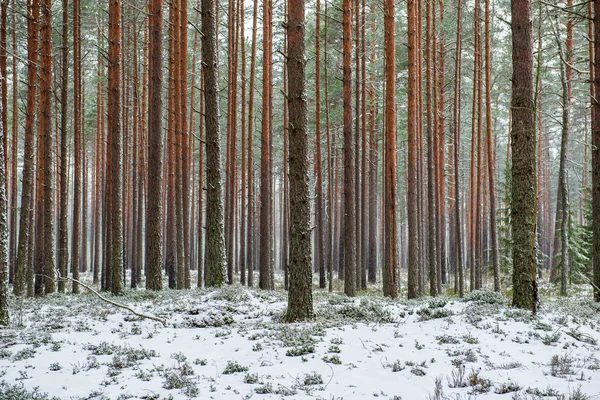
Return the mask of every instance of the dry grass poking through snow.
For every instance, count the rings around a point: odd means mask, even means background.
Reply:
[[[316,321],[310,323],[289,325],[278,322],[286,306],[285,293],[264,292],[233,286],[218,290],[149,292],[131,291],[117,299],[144,312],[169,320],[166,328],[157,322],[142,319],[100,302],[92,295],[75,296],[55,295],[45,299],[25,300],[19,311],[13,309],[13,320],[21,320],[22,325],[0,331],[0,398],[10,400],[51,399],[279,399],[285,397],[296,399],[493,399],[600,399],[600,306],[584,299],[583,294],[567,299],[546,298],[538,315],[510,308],[503,296],[489,292],[475,292],[465,299],[445,298],[393,301],[369,294],[353,299],[341,295],[315,292]]]

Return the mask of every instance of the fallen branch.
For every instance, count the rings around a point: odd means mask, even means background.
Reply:
[[[108,303],[116,307],[125,309],[137,316],[159,322],[166,328],[166,320],[158,317],[146,314],[141,313],[132,308],[128,306],[111,300],[103,296],[97,291],[88,285],[70,277],[61,277],[59,274],[58,280],[66,280],[74,282],[82,286],[94,294],[103,301]],[[45,276],[46,278],[50,279],[49,277]]]

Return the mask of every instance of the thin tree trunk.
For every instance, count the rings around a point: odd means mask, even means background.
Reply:
[[[18,98],[17,53],[16,16],[15,1],[13,0],[12,25],[12,49],[13,53],[12,60],[13,81],[12,90],[12,148],[11,153],[10,194],[9,225],[10,229],[9,246],[9,281],[14,285],[17,256],[17,232],[18,188],[17,183],[18,157]],[[6,158],[9,155],[5,154]]]
[[[329,96],[328,55],[327,51],[328,47],[328,18],[325,19],[324,46],[324,68],[325,90],[325,114],[326,124],[327,146],[328,172],[328,200],[329,208],[328,241],[328,291],[333,292],[333,277],[334,255],[335,218],[334,189],[335,184],[334,179],[334,163],[332,149],[332,141],[330,128],[329,107]],[[326,0],[325,5],[325,15],[327,15],[328,3]]]
[[[492,127],[491,86],[492,88],[491,66],[492,58],[491,53],[490,12],[490,0],[486,0],[485,5],[485,57],[486,61],[485,63],[486,97],[485,101],[486,105],[486,139],[489,186],[490,204],[490,234],[493,270],[494,278],[494,290],[498,292],[501,290],[500,283],[499,257],[497,233],[496,214],[495,179],[495,154],[492,147],[493,138]]]
[[[321,149],[321,64],[321,29],[320,24],[321,4],[320,0],[316,0],[315,55],[315,161],[316,183],[315,214],[316,235],[315,248],[315,258],[319,272],[319,288],[326,288],[325,265],[325,223],[323,193],[323,173]]]
[[[458,275],[458,291],[461,298],[464,296],[464,279],[462,232],[461,215],[460,208],[461,204],[460,187],[460,143],[461,121],[461,81],[462,77],[461,73],[462,45],[462,0],[458,0],[457,9],[457,23],[456,46],[455,69],[454,113],[453,117],[454,135],[454,202],[455,240],[454,244],[456,253],[456,271]]]
[[[593,246],[592,244],[593,265],[594,300],[600,303],[600,102],[593,96],[594,101],[593,108],[594,112],[593,117],[592,139],[591,142],[592,146],[591,150],[592,156],[592,205],[593,213],[592,217],[593,223]],[[600,93],[600,2],[594,2],[594,72],[593,81],[594,93]]]
[[[370,68],[369,87],[368,91],[369,99],[369,174],[368,182],[369,184],[369,201],[368,206],[369,210],[368,225],[369,234],[367,263],[368,275],[368,282],[375,283],[377,279],[377,226],[377,173],[378,169],[377,154],[378,145],[376,135],[376,119],[377,107],[375,97],[375,80],[374,76],[376,56],[376,48],[375,40],[376,24],[375,19],[372,19],[371,28],[372,40],[369,61]],[[375,12],[375,6],[372,2],[370,10],[372,16]]]
[[[437,167],[438,187],[437,191],[438,197],[438,244],[439,248],[438,257],[438,263],[440,274],[438,281],[442,284],[446,284],[448,280],[447,273],[446,236],[446,186],[445,167],[446,163],[445,156],[445,51],[446,53],[445,45],[444,0],[439,0],[439,26],[437,58],[437,87],[438,93],[437,110],[436,114],[437,118],[437,128],[438,146]]]
[[[198,236],[197,240],[198,254],[198,276],[197,285],[200,289],[205,283],[206,271],[206,266],[203,255],[204,245],[204,240],[206,232],[204,222],[204,195],[205,155],[206,151],[205,140],[205,126],[204,122],[205,108],[204,93],[205,89],[204,68],[201,66],[200,77],[200,101],[199,135],[200,139],[199,143],[198,170]]]

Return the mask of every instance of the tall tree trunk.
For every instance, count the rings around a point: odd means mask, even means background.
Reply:
[[[430,291],[430,296],[437,296],[438,292],[437,275],[437,250],[436,216],[437,214],[435,196],[436,187],[435,182],[434,138],[433,113],[432,109],[434,100],[432,83],[433,55],[433,38],[434,34],[432,26],[432,19],[435,17],[432,9],[431,1],[428,1],[426,7],[426,104],[427,126],[427,169],[428,177],[427,181],[428,227],[428,260]]]
[[[18,132],[19,128],[18,119],[18,80],[17,61],[18,55],[16,27],[16,16],[15,1],[13,1],[12,24],[12,49],[13,53],[12,60],[13,81],[12,90],[12,147],[11,154],[10,191],[9,228],[10,226],[9,243],[9,282],[14,284],[17,255],[17,232],[18,188],[18,179],[17,175],[18,165]],[[9,155],[5,154],[6,158]]]
[[[59,207],[58,257],[58,272],[61,277],[66,277],[68,274],[68,260],[69,256],[68,245],[68,170],[69,159],[68,152],[67,134],[68,104],[69,63],[68,54],[69,47],[68,34],[68,0],[62,0],[62,37],[61,60],[61,93],[60,102],[61,106],[60,127],[60,170],[59,180],[60,184]],[[66,286],[66,280],[58,280],[58,291],[64,294]]]
[[[271,53],[272,49],[270,29],[272,18],[271,0],[265,0],[263,7],[263,91],[262,114],[261,169],[260,208],[260,268],[259,287],[262,289],[273,289],[271,284],[272,264],[271,250],[272,246],[272,194],[271,155],[271,123],[272,115],[270,94],[272,81],[271,72]]]
[[[43,220],[43,257],[40,261],[43,266],[40,271],[45,275],[44,284],[45,295],[55,292],[55,262],[54,258],[55,242],[54,220],[55,216],[55,184],[54,179],[55,171],[54,164],[55,160],[53,148],[55,144],[55,140],[52,128],[52,101],[53,93],[52,70],[52,21],[51,0],[43,0],[41,4],[40,35],[40,47],[39,52],[40,56],[39,109],[39,129],[44,141],[42,152],[45,166],[43,170],[43,184],[41,189],[43,193],[43,218],[41,214],[36,217]]]
[[[355,225],[355,237],[356,267],[355,271],[356,277],[355,281],[357,290],[360,289],[361,271],[364,265],[361,259],[362,255],[361,230],[362,232],[361,218],[361,193],[360,180],[361,176],[360,163],[360,137],[361,117],[360,98],[361,94],[360,89],[360,33],[359,29],[360,21],[360,0],[353,0],[354,12],[354,31],[355,53],[354,59],[355,63],[354,98],[355,103],[354,134],[354,191],[355,201],[354,205]]]
[[[290,263],[289,267],[290,279],[288,306],[284,319],[289,322],[311,319],[313,315],[312,294],[310,205],[309,198],[307,116],[307,106],[305,64],[305,0],[288,0],[288,19],[287,32],[288,42],[287,63],[288,79],[288,95],[290,154],[289,164],[290,180]]]
[[[73,293],[79,293],[79,284],[75,281],[79,280],[79,273],[81,266],[81,239],[82,235],[81,226],[85,227],[85,222],[82,225],[82,217],[85,219],[85,214],[82,216],[81,212],[81,204],[87,197],[82,197],[82,179],[86,179],[85,173],[82,176],[82,166],[85,162],[84,152],[85,146],[82,129],[82,107],[83,103],[82,99],[81,64],[81,29],[80,0],[73,0],[73,47],[74,99],[74,127],[73,131],[74,139],[74,151],[75,155],[74,160],[75,164],[73,204],[73,229],[72,242],[71,267],[74,280],[73,285]]]
[[[419,248],[417,202],[418,181],[417,183],[418,166],[417,162],[418,150],[417,146],[419,127],[417,112],[419,99],[419,86],[418,82],[419,76],[418,62],[419,56],[419,45],[418,26],[421,22],[418,18],[418,10],[420,6],[420,0],[408,0],[407,6],[408,18],[408,139],[408,158],[407,173],[408,177],[407,198],[408,232],[408,256],[409,260],[408,271],[408,299],[419,297],[419,267],[418,258]]]
[[[369,196],[368,206],[369,210],[368,225],[369,234],[367,263],[368,275],[368,282],[375,283],[377,279],[377,230],[378,226],[377,221],[377,174],[378,168],[377,155],[378,145],[376,135],[376,117],[377,107],[375,97],[375,80],[374,76],[376,55],[375,33],[376,31],[376,21],[372,17],[371,28],[371,33],[372,37],[369,61],[370,68],[369,77],[370,82],[368,91],[369,99],[369,174],[368,182],[369,186],[368,192]],[[375,5],[372,3],[370,7],[371,14],[375,14]]]
[[[116,294],[121,293],[123,284],[123,211],[122,207],[123,197],[122,175],[123,171],[121,109],[121,61],[122,57],[121,48],[121,0],[109,0],[109,17],[108,82],[108,127],[111,138],[111,190],[112,200],[110,217],[112,230],[111,235],[111,293]]]
[[[329,96],[328,55],[327,51],[328,45],[328,20],[326,17],[325,21],[324,44],[324,68],[325,90],[325,113],[326,125],[327,147],[328,171],[328,202],[329,206],[328,243],[328,291],[333,292],[333,277],[334,255],[335,214],[334,209],[335,209],[334,188],[335,184],[334,179],[334,162],[332,150],[332,137],[330,129],[329,108]],[[327,15],[328,3],[326,0],[325,5],[325,15]]]
[[[397,298],[398,285],[396,273],[398,264],[397,255],[397,228],[396,189],[397,175],[396,102],[395,39],[395,7],[394,0],[386,0],[384,4],[384,25],[385,35],[384,39],[385,65],[385,154],[386,159],[385,168],[385,177],[384,246],[384,257],[382,270],[383,286],[384,295],[393,298]]]
[[[454,207],[454,229],[455,243],[454,243],[456,254],[456,272],[458,275],[458,288],[459,296],[462,298],[464,294],[464,278],[462,233],[461,214],[460,208],[461,204],[460,177],[460,143],[461,121],[461,82],[462,76],[461,72],[462,46],[462,0],[458,0],[457,9],[456,57],[455,62],[454,114],[453,116],[454,138]]]
[[[182,183],[181,187],[182,191],[182,209],[183,251],[183,288],[187,289],[191,288],[190,272],[190,192],[190,165],[191,161],[190,152],[190,125],[192,121],[187,121],[188,109],[187,101],[188,93],[188,0],[181,0],[180,8],[181,10],[180,29],[181,53],[180,61],[181,65],[180,99],[181,127],[181,144]]]
[[[494,278],[494,291],[501,291],[500,282],[499,258],[497,234],[496,213],[495,180],[495,154],[493,150],[492,123],[491,89],[492,85],[491,68],[492,56],[491,56],[490,9],[490,0],[486,0],[485,5],[485,63],[486,97],[485,101],[486,107],[486,140],[490,203],[490,234],[492,258]]]
[[[437,121],[437,135],[438,139],[436,172],[437,176],[438,218],[438,244],[439,248],[438,255],[438,264],[440,275],[438,278],[439,284],[447,284],[447,273],[446,236],[446,186],[445,167],[446,163],[445,158],[445,50],[445,45],[444,0],[439,0],[439,18],[438,49],[436,49],[437,61],[436,75],[437,77],[437,109],[436,113]]]
[[[9,0],[2,0],[0,3],[0,70],[3,78],[1,84],[1,95],[2,109],[0,113],[3,125],[8,130],[8,99],[7,76],[7,32],[8,28],[7,19],[7,13]],[[5,173],[7,172],[8,160],[7,156],[8,148],[8,135],[4,135],[2,139],[2,144],[4,148],[5,159],[4,160]],[[8,181],[5,179],[5,194],[8,193]]]
[[[254,223],[255,219],[254,182],[253,155],[253,141],[254,119],[254,98],[255,86],[256,64],[257,30],[258,6],[258,0],[254,0],[253,5],[252,45],[251,50],[251,61],[249,89],[248,116],[248,185],[248,242],[247,246],[248,270],[248,286],[252,288],[254,281],[254,253],[255,247],[254,243],[255,227]]]
[[[8,217],[8,208],[6,192],[6,182],[5,157],[4,149],[0,145],[0,326],[8,326],[10,321],[8,306]],[[6,126],[0,119],[0,137],[4,137],[8,135]],[[0,70],[0,78],[5,82],[5,77]],[[0,107],[2,107],[1,102]]]
[[[531,0],[513,0],[511,5],[513,54],[512,105],[512,128],[511,132],[512,154],[512,196],[511,213],[513,249],[513,306],[536,312],[538,299],[536,277],[536,240],[535,236],[536,208],[535,190],[530,189],[536,187],[534,110],[533,97],[533,60],[531,14]],[[599,33],[596,39],[600,39]]]
[[[101,76],[102,76],[102,57],[98,57],[97,70],[97,93],[96,98],[97,106],[96,119],[96,127],[95,158],[94,175],[94,212],[95,216],[94,221],[94,239],[93,280],[94,284],[98,284],[100,280],[101,261],[102,235],[103,206],[102,195],[103,187],[102,182],[104,151],[104,123],[103,88]],[[99,26],[97,32],[98,42],[101,43],[101,31]]]
[[[352,297],[356,295],[356,250],[356,231],[355,186],[354,181],[355,177],[354,146],[352,135],[352,90],[351,51],[352,31],[351,27],[352,13],[352,0],[343,0],[343,93],[343,124],[344,146],[344,277],[345,281],[344,290],[347,295]]]
[[[27,86],[28,84],[25,123],[22,188],[21,199],[21,212],[19,218],[19,235],[17,251],[17,259],[15,267],[15,276],[13,290],[15,295],[21,296],[25,293],[29,254],[33,252],[33,248],[29,247],[30,236],[33,234],[30,222],[32,218],[34,203],[33,196],[34,192],[35,154],[35,135],[34,128],[37,88],[38,55],[37,51],[39,32],[37,28],[37,21],[39,17],[39,0],[29,0],[27,6]]]
[[[567,25],[566,53],[563,51],[561,37],[557,27],[553,25],[554,33],[559,54],[561,59],[560,68],[560,75],[562,90],[562,116],[561,139],[559,170],[558,199],[557,203],[556,224],[555,254],[557,253],[560,245],[560,270],[561,274],[560,279],[560,295],[567,295],[569,268],[569,219],[570,221],[569,208],[568,175],[568,147],[570,131],[570,121],[571,83],[572,71],[570,67],[572,48],[572,22],[569,18]],[[558,232],[560,232],[560,240],[558,240]]]
[[[247,174],[247,167],[246,162],[248,154],[246,136],[247,136],[246,127],[246,113],[247,109],[246,100],[247,91],[246,74],[246,51],[245,28],[245,9],[243,0],[239,0],[240,13],[241,51],[241,118],[240,122],[241,138],[241,167],[240,174],[241,188],[240,221],[241,225],[240,230],[240,257],[239,262],[240,280],[242,285],[246,285],[246,268],[247,262],[246,253],[247,249],[246,245],[248,236],[247,231],[247,216],[246,211],[247,203],[246,192],[247,184],[250,178]]]
[[[361,41],[360,57],[361,61],[361,116],[361,144],[362,148],[361,165],[361,181],[359,187],[361,191],[361,216],[360,247],[361,251],[360,274],[360,288],[364,291],[367,287],[367,282],[368,228],[368,222],[367,217],[368,213],[367,206],[368,206],[369,172],[367,164],[367,128],[366,71],[366,0],[361,0],[361,7],[360,37]]]
[[[593,213],[592,217],[593,221],[593,252],[593,271],[594,297],[595,301],[600,302],[600,102],[596,99],[594,102],[594,108],[591,148],[592,156],[592,205]],[[594,69],[593,84],[595,93],[600,93],[600,2],[594,2]]]
[[[315,161],[316,183],[315,216],[316,224],[315,259],[318,261],[319,279],[319,288],[326,288],[325,265],[325,223],[323,193],[323,173],[321,149],[321,70],[321,46],[320,39],[321,33],[320,24],[321,2],[317,0],[316,5],[315,49],[316,54],[315,57]]]
[[[289,202],[289,124],[288,103],[286,99],[283,104],[283,173],[283,188],[280,199],[281,219],[281,233],[280,237],[281,249],[281,265],[284,275],[284,290],[289,290],[289,275],[288,271],[289,251],[289,215],[287,206]],[[286,64],[283,73],[283,89],[284,93],[288,94],[288,73]],[[288,44],[287,29],[284,33],[284,53],[287,54],[287,48]],[[284,9],[284,13],[287,17],[287,3]],[[316,262],[318,265],[318,258]]]
[[[219,117],[218,94],[217,65],[217,32],[216,7],[215,0],[202,0],[202,20],[203,42],[202,50],[205,86],[204,95],[205,105],[206,159],[207,195],[206,248],[205,252],[206,286],[210,287],[221,286],[225,279],[225,270],[223,205],[221,197],[221,176],[219,134]]]
[[[234,235],[235,225],[234,208],[235,198],[236,144],[236,106],[237,80],[235,64],[235,47],[236,29],[235,6],[237,1],[229,0],[228,19],[228,87],[227,104],[228,108],[227,113],[227,156],[225,207],[225,242],[227,258],[227,280],[229,284],[233,284],[234,258]]]

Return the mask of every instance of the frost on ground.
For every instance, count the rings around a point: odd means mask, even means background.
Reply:
[[[92,295],[55,295],[42,299],[26,300],[13,311],[13,328],[0,331],[0,399],[281,399],[442,399],[600,399],[600,306],[577,295],[567,299],[545,298],[538,315],[508,307],[505,297],[491,292],[474,292],[464,300],[443,297],[393,301],[369,294],[353,299],[340,295],[315,292],[316,319],[313,323],[283,324],[278,322],[286,306],[285,293],[266,292],[234,286],[218,290],[149,292],[133,291],[114,299],[168,320],[166,329],[158,322],[145,320],[101,302]]]

